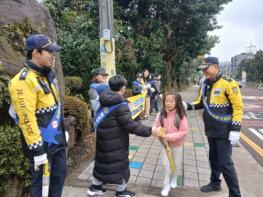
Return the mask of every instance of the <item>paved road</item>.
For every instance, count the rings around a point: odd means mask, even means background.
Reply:
[[[209,149],[204,131],[204,127],[202,119],[202,111],[187,111],[188,115],[189,129],[187,138],[183,148],[183,152],[182,169],[177,169],[178,181],[178,187],[172,190],[169,197],[224,197],[228,196],[228,189],[224,181],[222,183],[223,191],[215,193],[206,194],[199,192],[199,187],[209,182],[209,176],[210,172],[207,154]],[[131,135],[130,142],[131,177],[128,186],[129,190],[136,192],[136,196],[141,197],[155,197],[160,196],[161,186],[162,188],[163,171],[160,162],[160,146],[158,140],[152,137],[146,138]],[[244,129],[241,146],[233,148],[233,158],[236,168],[243,197],[258,197],[260,193],[263,193],[262,181],[263,173],[263,169],[251,155],[243,146],[247,145],[246,141],[244,136],[248,136],[251,141],[256,141],[256,137],[252,138],[250,135],[256,135],[252,132],[246,132],[245,127],[242,128]],[[92,157],[90,160],[82,162],[72,173],[68,175],[63,192],[63,197],[87,197],[86,190],[90,184],[93,162]],[[197,88],[193,87],[181,93],[185,101],[192,101],[197,95]],[[115,195],[114,187],[110,185],[104,196],[111,197]],[[254,95],[259,96],[262,94],[256,91],[243,89],[245,95]],[[154,117],[149,120],[142,123],[151,126],[155,118]],[[245,104],[252,99],[249,97],[245,97]],[[245,119],[245,125],[254,119]],[[261,107],[258,106],[251,109],[257,110]],[[247,108],[249,112],[254,112]],[[256,129],[258,127],[251,127]]]
[[[246,148],[261,165],[263,166],[263,115],[263,90],[260,90],[252,88],[243,88],[242,90],[244,106],[244,116],[242,125],[241,142]]]

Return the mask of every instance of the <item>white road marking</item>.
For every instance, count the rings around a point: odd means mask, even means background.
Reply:
[[[244,119],[248,119],[259,120],[263,120],[263,112],[245,112],[243,116]]]
[[[251,104],[244,103],[244,108],[259,108],[263,107],[263,106],[259,105]]]
[[[263,141],[263,135],[255,129],[253,128],[248,128],[250,131],[260,139]]]
[[[256,99],[263,100],[263,96],[242,96],[243,99]]]

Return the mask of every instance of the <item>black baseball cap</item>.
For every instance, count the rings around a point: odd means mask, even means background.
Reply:
[[[219,65],[219,62],[217,57],[207,57],[207,59],[206,57],[202,63],[198,68],[203,70],[208,68],[209,66],[213,64],[218,65]]]
[[[47,35],[43,34],[36,34],[28,37],[26,41],[26,47],[27,51],[30,51],[34,49],[45,49],[52,52],[56,52],[62,49],[62,47],[57,45],[53,42],[50,39]]]
[[[100,67],[99,68],[93,69],[92,72],[94,75],[104,75],[108,76],[110,74],[106,73],[106,72],[104,68]]]
[[[137,73],[136,78],[143,78],[143,74],[141,73]]]

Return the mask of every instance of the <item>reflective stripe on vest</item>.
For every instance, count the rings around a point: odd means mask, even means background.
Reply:
[[[204,96],[205,92],[206,85],[203,81],[202,90],[202,98],[204,106],[209,115],[213,118],[219,122],[226,123],[231,123],[232,121],[232,114],[228,114],[224,115],[220,114],[216,114],[211,111],[205,98],[205,94]]]
[[[61,120],[61,107],[59,103],[58,106],[51,120],[46,128],[44,128],[40,127],[42,139],[43,141],[54,144],[59,144],[56,139],[56,136],[62,134],[62,133],[63,132],[58,130]]]

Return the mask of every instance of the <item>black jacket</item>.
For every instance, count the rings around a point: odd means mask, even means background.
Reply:
[[[188,104],[188,110],[204,109],[203,116],[204,123],[205,127],[205,132],[208,137],[221,138],[228,138],[230,131],[240,131],[243,114],[243,107],[242,96],[238,84],[233,80],[225,77],[224,78],[220,72],[213,80],[206,79],[202,85],[198,99],[190,104]],[[230,115],[229,121],[227,122],[220,120],[216,117]],[[207,104],[208,108],[204,106],[203,94]]]
[[[31,61],[27,61],[19,73],[10,81],[9,90],[10,95],[14,109],[13,113],[17,115],[19,126],[22,133],[21,137],[22,139],[22,146],[25,153],[29,158],[47,153],[51,155],[60,150],[65,148],[66,144],[64,124],[61,108],[59,109],[58,108],[60,102],[59,100],[58,87],[56,81],[55,73],[49,69],[40,67],[36,65]],[[57,125],[56,132],[49,129],[48,131],[43,129],[48,127],[49,125],[55,126]],[[57,126],[58,121],[51,119],[56,115],[60,120]],[[55,114],[57,110],[61,111]],[[38,131],[42,130],[42,134],[43,135]],[[51,142],[57,141],[55,143]],[[49,141],[51,144],[48,144]],[[48,136],[50,137],[43,137]]]
[[[94,177],[105,183],[118,184],[122,184],[124,178],[127,183],[130,175],[129,165],[129,161],[128,157],[129,153],[128,149],[129,145],[129,132],[137,135],[146,137],[151,135],[151,128],[140,124],[131,119],[131,113],[128,105],[120,105],[111,112],[100,124],[97,129],[96,147],[95,162],[95,166],[93,172]],[[124,101],[124,98],[117,93],[110,90],[107,90],[100,95],[100,101],[101,107],[106,107],[118,104]]]

